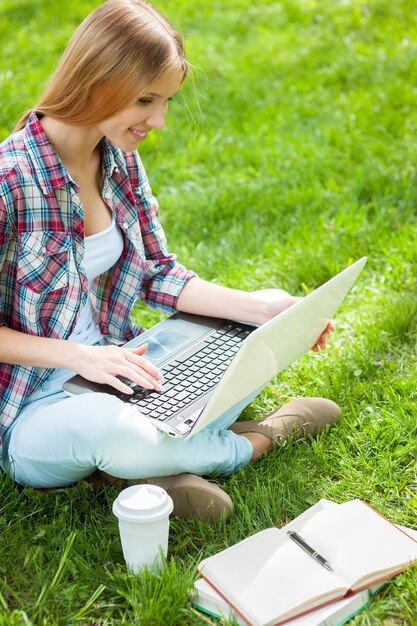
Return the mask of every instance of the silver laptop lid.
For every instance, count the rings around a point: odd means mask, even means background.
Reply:
[[[298,302],[252,332],[245,340],[220,381],[213,395],[204,409],[189,436],[193,435],[244,398],[263,386],[282,370],[310,349],[316,342],[366,264],[367,258],[363,257]]]

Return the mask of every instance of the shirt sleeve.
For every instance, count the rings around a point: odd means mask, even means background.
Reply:
[[[153,308],[170,314],[176,310],[176,303],[181,291],[187,282],[197,274],[185,268],[182,264],[178,263],[176,255],[169,252],[164,231],[158,218],[159,208],[158,203],[152,192],[142,164],[138,158],[139,174],[139,185],[134,191],[136,197],[141,231],[146,255],[144,276],[141,290],[140,298]]]

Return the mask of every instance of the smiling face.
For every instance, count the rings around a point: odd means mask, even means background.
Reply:
[[[162,129],[164,125],[164,118],[168,108],[168,102],[179,90],[183,81],[183,72],[172,72],[162,75],[147,87],[146,92],[141,95],[137,102],[124,109],[118,113],[96,124],[97,129],[101,135],[106,137],[123,151],[133,151],[137,149],[138,143],[144,140],[152,129]]]

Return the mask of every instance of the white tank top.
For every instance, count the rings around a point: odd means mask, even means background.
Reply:
[[[113,266],[119,258],[123,249],[123,237],[113,215],[111,224],[108,228],[93,235],[85,237],[85,247],[84,264],[89,286],[89,292],[87,301],[80,313],[76,325],[68,340],[88,345],[92,345],[100,340],[103,336],[98,326],[98,319],[92,307],[90,295],[91,285],[95,278]]]

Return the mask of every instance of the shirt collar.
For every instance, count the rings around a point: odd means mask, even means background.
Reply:
[[[123,157],[124,153],[107,139],[104,137],[100,142],[103,169],[104,175],[110,177],[119,174],[127,175],[126,163]]]
[[[68,184],[76,184],[58,156],[53,146],[46,135],[36,111],[32,111],[28,119],[24,129],[24,140],[27,151],[37,173],[40,185],[43,191],[46,195],[50,194]]]

